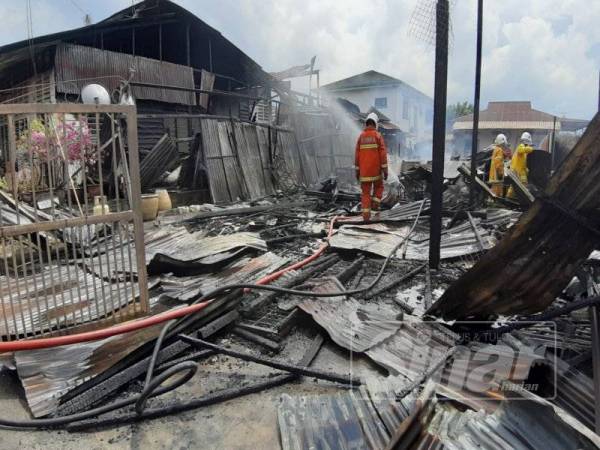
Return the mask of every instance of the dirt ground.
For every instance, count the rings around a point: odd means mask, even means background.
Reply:
[[[303,378],[298,381],[269,390],[188,412],[131,425],[126,425],[116,428],[83,433],[70,433],[66,431],[24,431],[0,430],[0,449],[91,450],[107,448],[116,449],[256,449],[280,449],[277,410],[281,394],[316,395],[331,393],[344,388],[332,383]],[[280,374],[276,370],[223,356],[214,356],[199,363],[199,370],[193,379],[175,392],[168,393],[163,397],[149,401],[149,407],[177,398],[182,400],[203,395],[209,392],[262,380],[270,374]],[[2,416],[23,419],[29,418],[22,389],[15,374],[5,371],[0,374],[0,409]],[[350,373],[349,355],[330,343],[325,343],[311,367],[343,373]],[[288,340],[281,354],[282,358],[298,359],[311,340],[306,336],[295,334],[297,338]],[[362,377],[383,375],[372,363],[363,358],[355,357],[352,362],[352,373]],[[239,347],[234,338],[231,344],[233,348]]]

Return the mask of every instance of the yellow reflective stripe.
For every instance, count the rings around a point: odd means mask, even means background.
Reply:
[[[376,202],[377,203],[381,203],[381,199],[380,199],[376,197],[372,197],[372,201]]]
[[[369,208],[364,208],[363,207],[362,212],[369,212],[372,210]]]
[[[359,149],[377,149],[379,147],[378,144],[361,144],[359,147]]]
[[[381,166],[382,168],[386,168],[389,166],[386,164],[382,164]]]
[[[360,177],[359,180],[360,182],[364,182],[377,181],[381,179],[381,177],[379,174],[378,176],[364,177]]]

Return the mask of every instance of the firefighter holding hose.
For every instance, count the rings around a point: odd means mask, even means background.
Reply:
[[[377,130],[378,121],[378,117],[375,113],[371,113],[367,116],[365,129],[362,132],[357,140],[355,152],[355,160],[356,176],[361,185],[362,194],[361,201],[363,219],[368,222],[371,218],[371,211],[379,211],[384,189],[383,180],[387,180],[388,174],[387,153],[383,137]]]

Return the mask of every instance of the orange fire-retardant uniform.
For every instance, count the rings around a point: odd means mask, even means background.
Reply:
[[[370,220],[371,210],[379,210],[384,188],[383,184],[382,175],[387,178],[388,167],[387,164],[387,153],[383,137],[373,126],[367,126],[358,138],[355,151],[355,165],[357,178],[361,184],[362,193],[361,200],[363,219]]]

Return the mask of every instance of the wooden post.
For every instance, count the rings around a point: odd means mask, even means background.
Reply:
[[[186,62],[187,66],[191,66],[191,41],[190,30],[190,26],[189,22],[186,26]]]
[[[131,209],[133,213],[134,234],[134,238],[136,249],[136,258],[137,274],[140,296],[140,304],[142,308],[142,312],[147,313],[149,308],[148,297],[148,288],[144,246],[144,232],[141,208],[141,198],[140,177],[138,147],[137,112],[135,107],[131,107],[126,115],[127,129],[127,142],[129,157],[129,165],[131,181]]]
[[[162,24],[163,23],[159,24],[158,34],[159,44],[159,60],[161,61],[163,60],[162,41]]]
[[[429,252],[429,264],[431,269],[437,269],[440,259],[442,208],[443,175],[445,152],[445,133],[447,85],[449,4],[448,0],[438,0],[436,6],[436,41],[435,64],[434,111],[433,146],[432,151],[432,184]]]
[[[132,55],[135,56],[136,54],[136,34],[135,27],[132,27]]]

